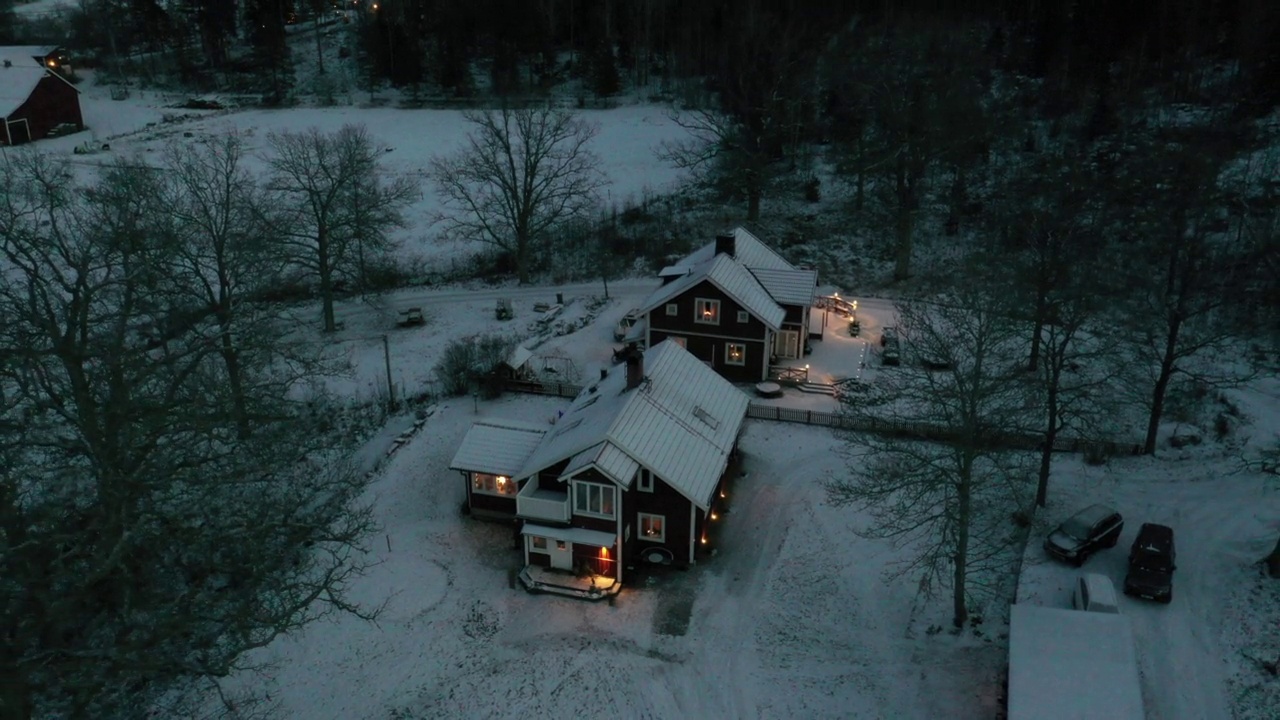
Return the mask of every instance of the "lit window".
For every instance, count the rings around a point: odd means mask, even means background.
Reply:
[[[675,344],[682,348],[687,349],[687,338],[680,336],[670,336],[666,339],[668,339]]]
[[[531,542],[533,549],[543,550],[547,550],[547,540],[545,537],[531,536]]]
[[[615,488],[612,486],[593,483],[574,482],[575,509],[576,513],[610,518],[614,517]]]
[[[695,300],[695,322],[705,324],[719,324],[720,312],[720,304],[719,300],[702,299],[700,298]]]
[[[746,348],[744,344],[738,343],[727,343],[725,350],[725,364],[741,366],[745,364],[745,354]]]
[[[675,303],[669,303],[665,305],[665,311],[667,316],[678,316],[678,305]]]
[[[746,311],[737,311],[737,322],[741,324],[745,324],[749,322],[749,313]]]
[[[639,537],[644,540],[656,542],[661,542],[665,541],[665,517],[660,515],[655,515],[644,513],[639,513],[638,518],[640,531]]]
[[[515,496],[518,490],[517,485],[510,477],[481,473],[473,473],[473,492],[483,494],[506,496]]]

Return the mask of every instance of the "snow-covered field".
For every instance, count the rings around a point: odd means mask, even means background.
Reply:
[[[189,96],[159,91],[133,90],[125,100],[111,100],[110,88],[96,84],[90,71],[80,86],[82,110],[87,131],[38,143],[40,151],[70,155],[76,146],[86,142],[96,149],[108,144],[109,151],[77,156],[75,162],[88,167],[104,164],[118,157],[154,157],[168,143],[192,143],[212,135],[235,131],[246,136],[252,164],[260,171],[269,133],[317,128],[328,133],[348,124],[364,124],[374,142],[386,151],[383,160],[385,170],[420,180],[421,198],[404,214],[409,227],[395,234],[403,259],[431,262],[466,258],[479,248],[443,241],[432,224],[441,204],[425,171],[431,159],[460,149],[471,129],[461,111],[347,106],[212,111],[180,109]],[[675,189],[682,176],[680,171],[654,157],[661,143],[683,137],[686,132],[670,119],[663,107],[651,105],[626,105],[611,110],[581,110],[580,115],[599,129],[590,146],[601,159],[601,169],[609,182],[601,191],[602,203],[617,207]]]

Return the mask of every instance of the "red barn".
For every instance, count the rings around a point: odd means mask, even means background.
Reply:
[[[0,47],[0,145],[16,145],[44,138],[57,126],[68,124],[79,130],[85,129],[79,102],[79,91],[61,76],[39,61],[30,47]]]

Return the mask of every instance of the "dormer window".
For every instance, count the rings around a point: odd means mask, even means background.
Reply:
[[[695,301],[695,322],[703,324],[711,324],[716,325],[720,324],[720,300],[698,298]]]

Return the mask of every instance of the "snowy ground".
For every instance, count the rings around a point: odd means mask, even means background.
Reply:
[[[914,583],[881,577],[896,552],[854,534],[862,517],[824,504],[821,481],[845,471],[834,451],[840,442],[823,429],[752,421],[744,438],[746,469],[716,542],[719,553],[690,572],[661,574],[631,585],[611,607],[509,590],[509,573],[520,562],[505,528],[462,520],[458,512],[464,488],[445,466],[467,426],[479,415],[534,420],[549,418],[565,400],[520,397],[474,404],[470,397],[441,404],[422,432],[390,459],[371,487],[386,532],[369,549],[381,563],[355,590],[368,605],[387,604],[377,626],[340,618],[277,642],[257,655],[280,663],[270,676],[236,678],[244,686],[269,690],[287,718],[631,716],[635,717],[992,717],[997,713],[1004,659],[1003,618],[988,616],[981,634],[926,634],[920,628],[948,622],[944,606],[916,603]],[[1026,556],[1019,601],[1064,606],[1073,570],[1044,561],[1037,541],[1050,524],[1091,500],[1111,501],[1128,519],[1121,545],[1092,559],[1087,567],[1122,581],[1125,548],[1143,520],[1166,522],[1178,531],[1179,561],[1175,600],[1168,608],[1123,599],[1123,611],[1134,620],[1150,718],[1277,718],[1280,690],[1252,659],[1280,645],[1280,593],[1275,582],[1259,581],[1254,565],[1280,532],[1280,504],[1259,475],[1233,472],[1235,456],[1212,443],[1182,455],[1164,450],[1158,458],[1122,459],[1097,469],[1063,457]],[[534,304],[565,296],[564,322],[596,317],[578,332],[548,339],[535,350],[541,359],[554,358],[568,382],[591,377],[610,360],[613,323],[657,284],[647,279],[610,283],[611,302],[588,313],[603,284],[534,288],[413,289],[339,307],[345,330],[328,339],[351,359],[354,373],[334,387],[360,402],[377,395],[386,379],[381,337],[387,336],[397,394],[416,394],[430,387],[431,369],[450,338],[487,331],[529,336]],[[186,111],[166,107],[186,98],[139,91],[119,102],[90,81],[81,86],[88,133],[40,142],[39,150],[68,154],[86,139],[110,143],[110,152],[76,158],[94,164],[119,154],[153,154],[165,141],[186,142],[233,127],[251,135],[258,149],[267,131],[363,122],[389,151],[385,161],[397,172],[418,173],[432,155],[457,147],[466,131],[459,114],[445,111],[345,107],[233,112]],[[612,180],[613,202],[669,188],[678,176],[652,156],[654,145],[679,134],[659,107],[634,106],[587,113],[602,125],[597,145]],[[826,335],[807,360],[817,381],[859,376],[875,381],[879,327],[893,322],[890,303],[861,299],[862,336],[853,339],[829,318]],[[1274,381],[1232,395],[1248,419],[1255,447],[1280,430],[1280,391]],[[413,257],[444,258],[466,250],[435,242],[427,222],[435,203],[428,193],[409,215],[414,226],[401,237]],[[425,327],[396,329],[396,310],[421,305],[430,317]],[[817,410],[834,409],[830,397],[790,392],[780,403]],[[506,323],[493,319],[493,301],[512,297],[518,317]],[[302,332],[313,332],[318,310],[301,308]],[[378,455],[394,433],[383,432],[369,448]],[[46,0],[19,11],[54,5]]]
[[[405,214],[408,227],[395,235],[402,259],[415,262],[448,263],[450,259],[465,259],[480,247],[442,241],[432,225],[441,203],[424,171],[433,157],[452,153],[462,147],[470,129],[461,111],[450,110],[347,106],[209,111],[178,108],[189,96],[169,92],[133,89],[125,100],[111,100],[110,88],[95,84],[93,72],[86,72],[79,88],[86,131],[36,144],[40,151],[70,155],[75,147],[87,142],[96,149],[108,144],[109,151],[76,156],[76,162],[90,168],[124,157],[154,158],[167,143],[190,143],[233,130],[245,135],[253,166],[261,170],[268,133],[316,128],[329,133],[347,124],[364,124],[376,144],[386,150],[383,161],[387,171],[419,179],[422,196]],[[661,143],[683,137],[686,132],[668,118],[665,108],[653,105],[628,105],[609,110],[580,110],[579,115],[599,128],[590,147],[601,157],[601,168],[609,183],[600,192],[606,207],[622,207],[645,197],[672,191],[682,177],[681,172],[654,156]]]
[[[395,455],[371,488],[386,531],[370,548],[379,565],[361,582],[356,596],[370,605],[387,604],[377,626],[340,617],[278,642],[252,659],[277,661],[280,667],[266,677],[239,677],[239,681],[270,692],[284,718],[551,717],[992,717],[997,710],[1004,648],[993,639],[912,631],[923,622],[945,623],[945,607],[930,607],[913,623],[913,582],[884,582],[880,572],[896,551],[853,534],[857,514],[825,505],[821,482],[844,468],[833,449],[841,442],[822,429],[753,422],[744,434],[746,476],[737,480],[716,541],[719,553],[688,572],[671,570],[631,584],[612,605],[527,594],[509,587],[510,573],[521,563],[506,527],[461,518],[462,481],[445,467],[458,442],[477,416],[546,421],[566,401],[519,396],[478,405],[465,400],[440,405],[416,438]]]
[[[1192,720],[1203,718],[1274,718],[1280,707],[1280,690],[1273,675],[1268,678],[1251,656],[1262,656],[1266,647],[1274,663],[1280,632],[1275,620],[1280,610],[1280,592],[1275,581],[1259,581],[1259,561],[1274,546],[1280,526],[1280,484],[1262,474],[1240,470],[1240,454],[1213,443],[1186,451],[1166,450],[1153,457],[1117,459],[1102,467],[1088,467],[1075,458],[1061,457],[1050,488],[1048,507],[1039,513],[1025,557],[1017,602],[1070,608],[1071,582],[1083,570],[1108,575],[1118,590],[1122,588],[1129,546],[1144,521],[1172,526],[1178,555],[1172,603],[1166,605],[1120,596],[1121,611],[1133,621],[1148,716],[1151,720]],[[1118,509],[1125,518],[1125,530],[1116,547],[1091,557],[1081,571],[1048,558],[1038,542],[1051,528],[1073,512],[1097,501]],[[1272,396],[1268,415],[1254,415],[1247,431],[1264,438],[1280,426],[1271,423],[1277,404]],[[1263,383],[1252,397],[1266,398],[1276,383]]]

